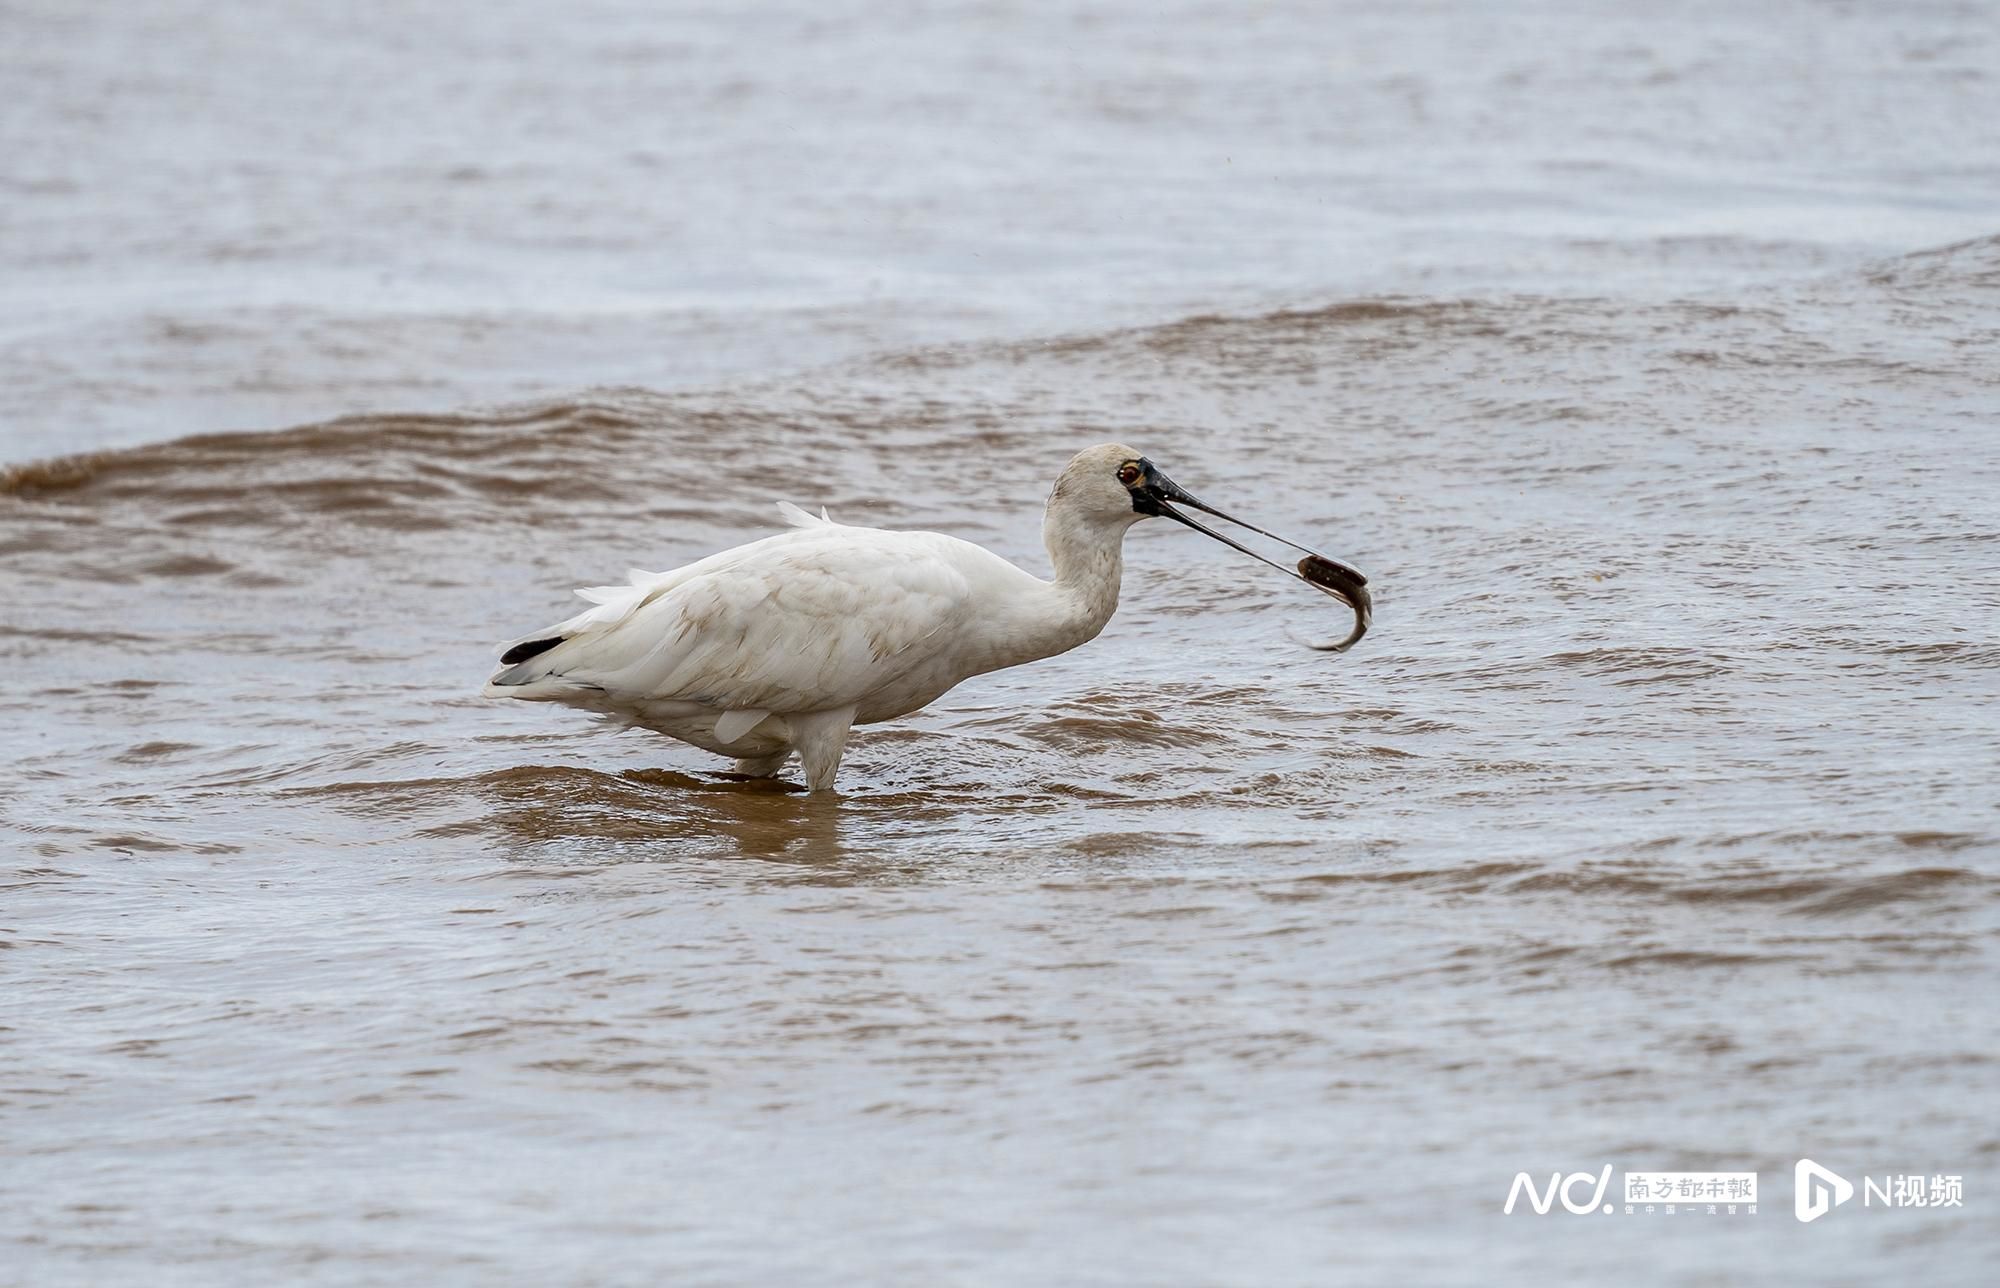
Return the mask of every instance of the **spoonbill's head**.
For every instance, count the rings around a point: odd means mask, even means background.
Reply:
[[[1183,489],[1136,449],[1113,443],[1090,448],[1073,457],[1058,479],[1049,501],[1050,517],[1114,527],[1119,533],[1142,518],[1165,516],[1334,596],[1355,611],[1355,631],[1340,643],[1315,646],[1340,652],[1359,640],[1371,621],[1372,604],[1365,575],[1352,567],[1215,508]],[[1272,559],[1192,518],[1185,510],[1199,511],[1292,547],[1307,556],[1293,568]]]
[[[1120,532],[1150,513],[1136,507],[1133,488],[1149,466],[1137,450],[1123,444],[1114,443],[1095,446],[1077,454],[1059,475],[1049,498],[1050,517],[1110,528]]]

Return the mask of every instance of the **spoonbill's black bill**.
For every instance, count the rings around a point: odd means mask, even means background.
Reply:
[[[1142,472],[1145,502],[1141,512],[1162,515],[1176,520],[1335,597],[1348,606],[1354,614],[1354,626],[1346,638],[1309,646],[1322,651],[1344,652],[1364,637],[1372,622],[1372,602],[1365,575],[1348,564],[1319,553],[1217,509],[1180,488],[1143,457],[1137,463]],[[1294,570],[1272,560],[1245,545],[1190,518],[1169,501],[1193,508],[1291,547],[1303,553]]]
[[[890,720],[918,710],[969,677],[1063,653],[1097,636],[1119,601],[1124,533],[1147,516],[1169,517],[1341,599],[1356,612],[1356,628],[1343,642],[1318,647],[1346,649],[1365,633],[1371,607],[1364,576],[1350,567],[1211,507],[1183,490],[1131,448],[1112,443],[1080,452],[1061,472],[1048,499],[1043,528],[1054,576],[1045,581],[976,545],[946,535],[845,526],[780,503],[793,529],[664,573],[633,572],[627,584],[579,590],[592,609],[510,643],[484,691],[488,696],[554,701],[612,717],[735,759],[738,773],[774,776],[796,752],[812,790],[831,788],[852,725]],[[1296,571],[1205,525],[1178,507],[1199,511],[1304,552]]]

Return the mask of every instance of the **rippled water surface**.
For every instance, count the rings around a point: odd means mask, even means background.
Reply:
[[[1807,5],[1664,21],[1541,5],[1474,31],[1441,11],[1356,7],[1337,31],[1282,7],[1076,21],[994,7],[880,24],[799,14],[752,48],[728,19],[607,14],[522,59],[526,18],[499,9],[455,74],[363,99],[349,151],[238,178],[242,205],[183,214],[227,242],[232,209],[274,220],[256,273],[224,254],[193,299],[150,295],[205,251],[111,236],[173,165],[233,175],[206,147],[274,156],[259,119],[193,114],[189,150],[134,164],[136,194],[65,188],[54,154],[16,163],[8,220],[47,253],[6,288],[9,469],[0,485],[0,695],[8,865],[0,879],[1,1281],[52,1282],[1095,1283],[1521,1282],[1579,1278],[1977,1283],[2000,1255],[1997,764],[2000,760],[2000,226],[1981,12]],[[1135,529],[1119,616],[1081,651],[965,684],[916,717],[856,733],[835,798],[722,780],[712,756],[557,709],[479,699],[494,642],[566,613],[566,588],[688,560],[773,529],[781,497],[857,522],[950,530],[1040,570],[1039,503],[1069,452],[1109,438],[1135,442],[1193,492],[1357,563],[1377,589],[1377,629],[1346,657],[1298,647],[1344,627],[1337,607],[1182,530]],[[1501,1216],[1514,1172],[1619,1168],[1761,1172],[1757,1216]],[[629,175],[590,197],[564,74],[595,74],[622,147],[652,136],[614,114],[626,95],[711,95],[717,132],[648,163],[706,183],[679,205]],[[125,75],[137,105],[180,102],[177,75],[120,61],[139,29],[13,10],[41,90]],[[1789,1168],[1805,1154],[1847,1173],[1961,1173],[1964,1208],[1791,1217]],[[324,210],[299,176],[346,173],[360,204],[488,183],[461,238]],[[472,179],[441,175],[465,115],[508,66],[546,109]],[[297,67],[406,67],[443,8],[396,28],[323,30],[294,14]],[[1010,102],[1082,124],[1003,155],[968,144],[891,183],[867,159],[1031,129]],[[844,188],[783,164],[821,148],[820,94],[854,114]],[[1194,143],[1293,167],[1220,201]],[[663,211],[730,275],[630,250]],[[1099,178],[1053,208],[1037,202],[1108,155],[1158,179],[1151,195]],[[257,408],[316,408],[296,429],[219,434]],[[427,259],[426,244],[497,256],[514,282]],[[376,267],[407,285],[409,310],[349,290]],[[306,294],[319,322],[258,299],[252,281]],[[669,91],[635,69],[715,54]],[[857,262],[894,278],[871,303],[853,292]],[[1785,114],[1845,68],[1819,119]],[[146,331],[153,308],[222,345]],[[384,161],[410,102],[438,109]],[[807,188],[833,215],[773,222]],[[149,137],[100,116],[111,156]],[[924,71],[945,30],[982,39]]]

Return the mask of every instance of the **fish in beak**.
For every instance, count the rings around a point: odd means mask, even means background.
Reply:
[[[1216,509],[1184,490],[1143,457],[1137,461],[1142,475],[1130,485],[1134,510],[1141,514],[1171,518],[1336,598],[1353,610],[1355,622],[1352,631],[1343,639],[1309,646],[1324,651],[1344,652],[1364,637],[1372,622],[1372,600],[1365,575],[1351,566]],[[1304,556],[1291,568],[1196,520],[1177,506],[1200,512],[1271,539],[1300,552]]]

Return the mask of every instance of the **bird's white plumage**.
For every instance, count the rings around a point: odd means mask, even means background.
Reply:
[[[721,710],[793,711],[860,703],[904,668],[909,647],[963,619],[970,607],[972,585],[939,545],[950,537],[831,526],[767,538],[672,572],[648,577],[550,632],[568,637],[563,645],[521,665],[536,672],[611,691],[694,702]]]
[[[850,724],[886,720],[919,709],[965,678],[1066,650],[1095,636],[1116,607],[1122,534],[1138,517],[1115,471],[1137,453],[1116,444],[1087,451],[1069,465],[1051,497],[1044,533],[1058,575],[1044,582],[976,545],[938,533],[892,531],[839,524],[780,503],[791,529],[664,573],[631,572],[628,585],[579,589],[592,608],[523,641],[562,640],[498,671],[485,688],[488,695],[564,702],[657,730],[769,772],[796,749],[814,788],[830,786]]]

